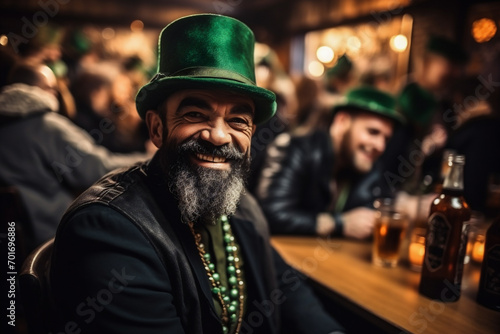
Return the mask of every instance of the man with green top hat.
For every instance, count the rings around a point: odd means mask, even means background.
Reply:
[[[334,107],[328,131],[317,131],[304,136],[292,136],[285,134],[278,137],[269,149],[266,164],[262,173],[257,194],[273,234],[297,234],[326,236],[335,235],[362,239],[371,235],[375,218],[371,205],[374,199],[385,195],[386,188],[379,169],[375,167],[377,160],[384,151],[387,143],[391,137],[395,126],[404,122],[403,118],[396,110],[395,97],[369,86],[361,86],[348,92],[344,100]]]
[[[270,118],[275,112],[275,94],[255,85],[253,56],[254,36],[250,29],[240,21],[221,15],[203,14],[181,18],[169,24],[160,34],[158,72],[148,84],[141,88],[136,98],[138,112],[147,124],[152,142],[160,149],[150,162],[110,173],[81,195],[66,212],[56,235],[51,267],[51,284],[58,313],[57,330],[68,330],[80,333],[183,333],[190,334],[213,333],[279,333],[283,323],[292,328],[294,333],[339,333],[342,329],[323,309],[318,301],[294,270],[287,266],[269,244],[266,221],[254,198],[244,194],[245,175],[248,171],[251,138],[256,126]]]

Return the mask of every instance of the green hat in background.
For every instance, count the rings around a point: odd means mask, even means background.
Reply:
[[[426,46],[426,51],[440,55],[452,62],[463,64],[467,63],[469,59],[468,53],[457,43],[445,37],[441,36],[432,35],[429,39]]]
[[[349,91],[344,98],[344,100],[333,107],[333,113],[343,110],[363,111],[373,113],[395,121],[399,125],[405,123],[405,118],[396,110],[396,99],[391,95],[385,92],[379,90],[371,86],[360,86],[362,87],[355,88]]]
[[[345,55],[340,56],[336,63],[333,67],[327,70],[326,75],[328,78],[339,77],[344,76],[352,70],[353,66],[352,62],[347,55],[343,54]]]
[[[438,104],[436,99],[431,92],[428,91],[416,83],[411,83],[406,85],[397,97],[397,102],[400,110],[409,121],[423,127],[427,126],[430,123]]]
[[[255,85],[254,51],[255,37],[249,27],[236,19],[225,16],[213,14],[199,14],[184,17],[174,21],[165,27],[160,34],[158,51],[158,66],[157,73],[148,84],[144,85],[139,91],[136,97],[136,105],[139,114],[143,119],[147,110],[154,109],[171,94],[181,89],[223,89],[249,96],[254,102],[256,108],[254,122],[258,124],[264,122],[273,116],[276,110],[275,93]]]

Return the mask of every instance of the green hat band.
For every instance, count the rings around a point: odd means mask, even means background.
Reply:
[[[171,76],[187,76],[192,77],[207,78],[216,77],[222,79],[232,80],[252,85],[256,85],[251,80],[237,73],[222,69],[205,67],[192,67],[194,68],[189,68],[178,71],[172,74]],[[162,73],[158,73],[158,79],[162,77],[166,77],[166,75]]]
[[[363,86],[351,90],[346,95],[343,102],[339,103],[333,108],[333,112],[335,113],[340,110],[357,110],[369,112],[393,120],[398,124],[405,124],[405,118],[396,109],[396,99],[391,95],[370,86]]]

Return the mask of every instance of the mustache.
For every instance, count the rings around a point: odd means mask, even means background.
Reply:
[[[209,142],[197,139],[192,139],[188,141],[183,143],[178,146],[178,152],[180,155],[192,153],[196,153],[224,159],[237,161],[245,159],[245,153],[241,152],[235,145],[231,143],[225,144],[221,146],[216,146]]]

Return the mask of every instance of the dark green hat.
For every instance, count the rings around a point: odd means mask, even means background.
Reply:
[[[352,70],[353,66],[352,62],[347,55],[346,56],[345,54],[340,57],[339,58],[334,66],[328,70],[327,70],[326,74],[328,78],[336,77],[340,77],[346,75],[348,72]]]
[[[351,90],[347,93],[342,102],[341,102],[333,107],[333,114],[340,110],[344,110],[363,111],[373,113],[395,121],[398,124],[405,124],[405,118],[396,110],[396,99],[391,95],[381,91],[371,86],[362,86]]]
[[[426,46],[427,51],[433,53],[440,55],[452,62],[464,64],[468,61],[469,57],[468,53],[457,43],[445,37],[433,35],[429,39]]]
[[[431,121],[438,104],[436,99],[431,92],[428,91],[416,83],[410,83],[403,88],[397,99],[397,102],[401,111],[408,120],[420,126],[427,126]]]
[[[246,95],[253,99],[256,107],[254,122],[258,124],[267,120],[273,116],[276,110],[275,93],[255,85],[254,51],[255,38],[253,33],[248,26],[237,20],[229,17],[213,14],[198,14],[184,17],[172,22],[163,29],[159,38],[158,66],[157,73],[148,84],[144,85],[139,91],[136,97],[136,105],[139,114],[143,119],[147,110],[154,109],[173,92],[184,89],[223,89]]]

